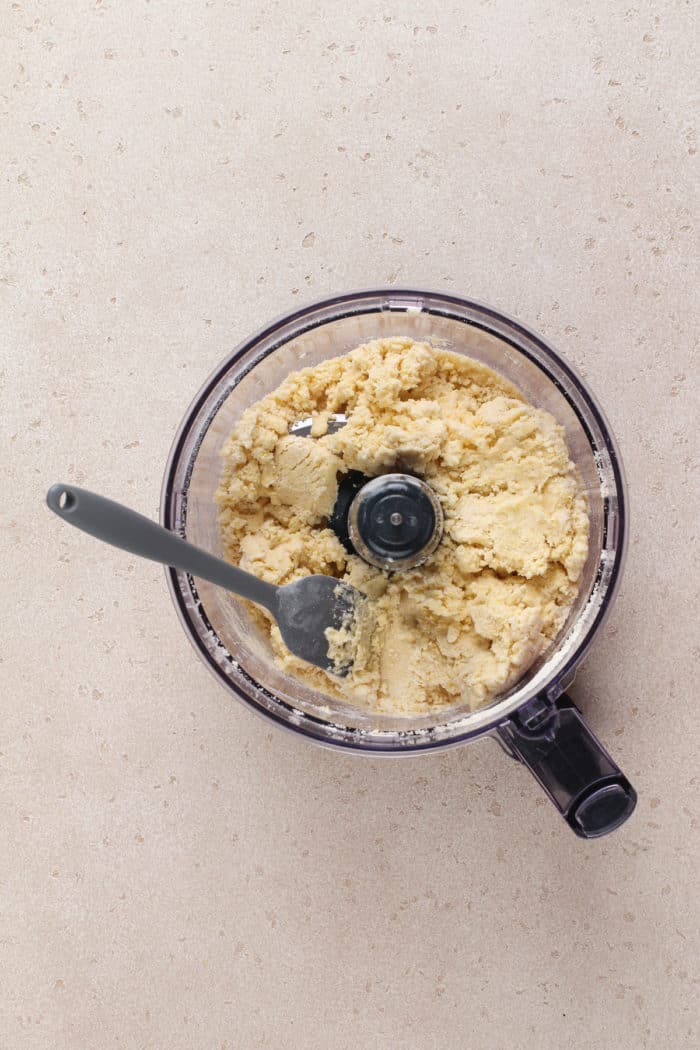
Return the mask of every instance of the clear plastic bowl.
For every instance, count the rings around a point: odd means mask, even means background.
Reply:
[[[204,662],[232,695],[268,718],[319,743],[366,752],[400,754],[444,748],[494,732],[510,753],[532,765],[521,740],[555,740],[563,722],[579,725],[612,764],[563,693],[611,605],[622,571],[627,538],[625,487],[618,451],[600,406],[581,379],[541,338],[518,322],[476,302],[433,292],[394,289],[351,293],[305,307],[265,327],[227,357],[205,383],[188,410],[171,449],[162,489],[161,512],[163,525],[216,555],[223,555],[214,497],[221,471],[221,448],[244,409],[275,389],[290,372],[344,353],[369,339],[405,335],[479,360],[512,381],[530,402],[550,412],[565,428],[569,449],[585,485],[590,517],[589,552],[577,600],[559,637],[515,686],[475,712],[459,705],[438,710],[435,717],[398,717],[361,710],[286,675],[275,663],[268,643],[251,623],[243,603],[225,591],[175,570],[168,570],[169,586],[183,626]],[[588,810],[607,813],[616,806],[609,795],[589,799]],[[634,806],[633,792],[618,770],[613,776],[624,782],[628,808],[617,822],[621,824]],[[569,820],[551,785],[533,768],[542,784]]]

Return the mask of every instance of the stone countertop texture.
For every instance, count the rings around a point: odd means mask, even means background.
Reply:
[[[689,1050],[698,1046],[697,518],[697,146],[692,101],[698,86],[693,4],[676,0],[558,4],[545,0],[430,0],[418,3],[266,0],[7,0],[0,12],[3,123],[0,286],[1,477],[0,538],[5,589],[0,636],[0,1048],[4,1050],[277,1050]],[[234,345],[273,316],[339,290],[388,284],[433,287],[487,301],[538,329],[583,373],[603,403],[622,448],[632,503],[631,543],[620,597],[572,692],[639,791],[638,811],[621,831],[597,843],[576,840],[527,774],[488,741],[438,756],[391,761],[331,753],[282,734],[231,701],[193,654],[172,609],[162,569],[99,545],[59,523],[41,503],[55,479],[84,484],[156,516],[163,467],[175,429],[205,376]]]

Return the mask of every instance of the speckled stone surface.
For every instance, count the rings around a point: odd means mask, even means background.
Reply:
[[[635,1050],[697,1047],[698,866],[697,799],[697,379],[697,163],[694,119],[693,5],[679,0],[554,4],[549,0],[395,3],[98,0],[8,1],[0,13],[3,124],[0,348],[3,608],[0,643],[0,1046],[4,1050],[250,1050],[261,1047],[307,1050]],[[597,844],[576,840],[524,771],[488,742],[435,757],[390,761],[334,754],[291,739],[234,704],[199,663],[179,628],[160,568],[108,550],[61,525],[41,504],[46,486],[57,479],[83,483],[156,516],[162,470],[174,431],[201,381],[233,345],[267,320],[302,302],[348,288],[390,283],[440,288],[486,300],[539,329],[582,371],[604,404],[626,459],[633,517],[627,570],[618,603],[572,692],[639,790],[638,812],[624,829]]]

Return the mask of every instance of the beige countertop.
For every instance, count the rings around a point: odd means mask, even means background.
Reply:
[[[692,4],[672,0],[558,5],[545,0],[397,3],[18,0],[0,11],[4,114],[0,346],[3,608],[0,647],[0,1047],[4,1050],[246,1050],[256,1047],[332,1050],[678,1050],[697,1046],[698,909],[697,526],[697,195]],[[197,659],[175,618],[161,568],[114,552],[61,525],[41,504],[53,480],[79,482],[156,516],[163,467],[174,432],[199,385],[229,349],[267,320],[308,300],[346,289],[388,284],[434,287],[484,300],[539,329],[584,374],[602,401],[620,442],[630,484],[632,529],[626,574],[616,607],[572,691],[639,791],[638,812],[621,831],[597,843],[576,840],[527,774],[489,741],[440,756],[391,761],[330,753],[280,733],[232,702]]]

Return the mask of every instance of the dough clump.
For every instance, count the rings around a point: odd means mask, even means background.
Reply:
[[[265,612],[251,605],[251,614],[269,635],[275,656],[284,669],[325,693],[340,696],[355,705],[397,715],[426,714],[437,708],[464,703],[475,709],[513,685],[557,636],[575,599],[588,549],[588,516],[585,498],[561,428],[552,415],[529,404],[506,379],[472,359],[405,338],[377,339],[341,356],[289,375],[277,389],[244,412],[223,450],[224,467],[216,496],[224,552],[231,561],[273,583],[283,584],[312,573],[334,574],[371,598],[374,630],[356,650],[354,670],[347,678],[336,678],[292,656],[283,645],[278,628]],[[394,471],[417,474],[431,485],[441,502],[445,521],[443,540],[429,560],[413,570],[387,573],[348,553],[328,524],[341,476],[351,469],[372,476]],[[290,435],[290,424],[312,417],[311,437]],[[336,412],[347,415],[348,424],[332,433],[327,421]],[[344,636],[336,639],[339,647],[349,644]]]

